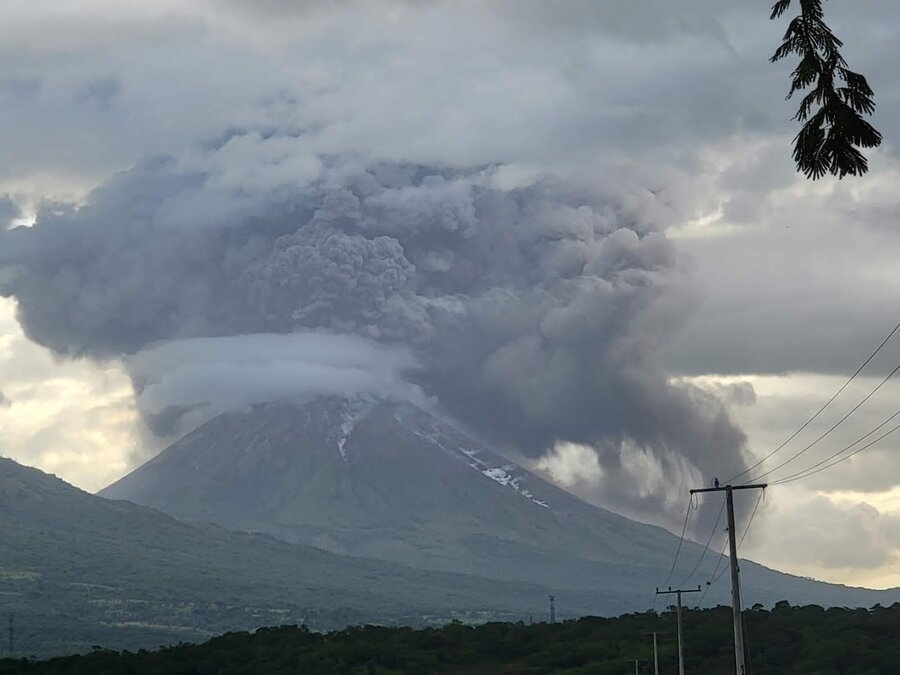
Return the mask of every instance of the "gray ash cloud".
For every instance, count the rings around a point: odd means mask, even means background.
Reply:
[[[583,442],[597,447],[612,478],[625,448],[637,446],[682,480],[696,479],[698,471],[725,474],[739,470],[744,439],[716,397],[688,385],[672,383],[655,358],[661,344],[682,325],[695,302],[689,275],[659,222],[664,197],[645,191],[544,178],[513,181],[501,166],[466,170],[367,162],[351,157],[321,157],[302,153],[302,138],[242,133],[188,157],[151,159],[105,182],[82,207],[45,207],[34,226],[0,233],[0,294],[18,299],[20,321],[30,338],[62,354],[100,359],[128,357],[166,341],[273,333],[319,332],[351,335],[409,353],[416,364],[407,377],[451,414],[489,439],[536,457],[557,441]],[[627,481],[609,481],[608,490],[627,492]],[[259,340],[247,340],[247,350],[258,350]]]

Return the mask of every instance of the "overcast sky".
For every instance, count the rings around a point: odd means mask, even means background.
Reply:
[[[0,452],[93,491],[150,457],[195,418],[167,426],[157,415],[167,404],[193,405],[212,388],[207,373],[221,368],[215,386],[237,401],[233,383],[263,372],[232,354],[278,351],[281,360],[303,368],[320,341],[301,336],[289,344],[261,334],[314,327],[397,343],[365,379],[470,414],[441,366],[450,358],[499,404],[525,408],[542,446],[518,450],[548,475],[596,503],[677,529],[682,519],[683,491],[738,459],[689,449],[695,439],[724,443],[750,463],[778,445],[823,404],[900,319],[898,151],[900,135],[900,6],[878,0],[834,0],[826,9],[852,67],[866,74],[876,92],[875,124],[886,136],[866,178],[809,182],[796,175],[790,157],[793,104],[784,100],[791,63],[767,63],[785,25],[768,21],[768,4],[717,0],[591,2],[578,0],[453,0],[109,2],[98,0],[6,1],[0,7],[0,197],[0,229],[39,222],[34,237],[0,236],[0,302]],[[360,207],[366,219],[386,213],[400,224],[362,242],[380,265],[354,303],[378,305],[379,316],[362,330],[358,315],[341,304],[328,325],[245,318],[214,296],[218,275],[193,283],[189,270],[212,269],[210,258],[184,256],[183,246],[202,247],[224,222],[263,222],[289,199],[301,204],[314,183],[357,192],[361,167],[424,164],[445,177]],[[817,578],[880,587],[900,584],[900,435],[817,477],[769,490],[743,552],[767,565]],[[596,448],[547,441],[555,435],[590,446],[582,419],[598,412],[572,400],[563,415],[512,375],[533,358],[541,385],[555,382],[574,397],[604,398],[608,383],[644,397],[647,406],[623,408],[630,421],[597,437]],[[900,407],[900,387],[889,383],[837,431],[797,460],[797,469],[813,464],[867,432]],[[900,361],[899,337],[813,426],[777,457],[789,457],[834,423]],[[487,221],[503,222],[512,208],[502,200],[519,189],[516,206],[553,224],[531,225],[534,242],[565,238],[584,246],[548,254],[530,239],[509,256]],[[504,347],[464,359],[434,338],[455,312]],[[503,305],[465,274],[460,259],[489,246],[491,282],[516,300],[502,329],[483,318]],[[594,359],[591,340],[604,358],[625,348],[634,369],[603,368],[596,388],[569,381],[559,365]],[[241,273],[260,284],[315,244],[304,238],[279,242]],[[574,258],[588,271],[627,268],[599,303],[595,290],[552,283]],[[322,298],[302,287],[297,297],[251,296],[309,318]],[[662,440],[671,439],[678,462],[659,455],[659,440],[639,433],[641,410],[658,411]],[[540,297],[527,295],[516,277],[524,260],[539,260]],[[417,283],[400,310],[379,284],[388,277]],[[102,269],[109,292],[89,297],[73,292],[93,268]],[[245,242],[214,263],[220,274],[258,254]],[[378,346],[349,339],[331,352],[362,359]],[[418,230],[450,222],[455,229],[436,249]],[[620,330],[576,320],[579,309],[628,324]],[[187,355],[203,354],[204,387],[182,367]],[[52,274],[70,252],[85,269],[64,279]],[[553,353],[535,351],[528,331],[538,324]],[[154,326],[108,319],[112,314],[156,316]],[[416,385],[399,382],[399,370],[420,367],[425,374]],[[152,270],[161,280],[151,294],[133,270]],[[732,421],[709,422],[716,406],[704,394],[720,400]],[[630,501],[615,485],[637,486],[643,497]],[[134,227],[151,202],[153,228]],[[392,188],[397,177],[382,173],[377,189]],[[491,194],[490,210],[469,195]],[[693,424],[672,422],[682,408]],[[590,214],[566,208],[589,203]]]

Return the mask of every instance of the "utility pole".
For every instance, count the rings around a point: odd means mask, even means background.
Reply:
[[[556,622],[556,616],[555,605],[556,595],[549,595],[550,618],[549,621],[552,624]]]
[[[669,586],[668,590],[660,591],[657,587],[656,592],[657,595],[668,595],[675,594],[677,598],[677,639],[678,649],[679,675],[685,675],[684,667],[682,633],[682,604],[681,597],[683,593],[693,593],[702,591],[699,585],[696,589],[673,589]]]
[[[640,663],[646,661],[642,659],[634,659],[635,669],[635,675],[640,675],[639,670],[639,665]]]
[[[658,651],[657,644],[657,635],[665,634],[669,631],[654,631],[643,633],[646,635],[652,635],[653,639],[654,667],[654,675],[659,675]]]
[[[720,486],[717,479],[714,487],[690,490],[691,495],[702,493],[725,491],[726,495],[726,506],[728,522],[728,530],[732,588],[733,630],[734,634],[736,675],[746,675],[746,662],[744,652],[739,564],[737,550],[733,495],[733,490],[760,489],[768,488],[768,484],[752,484],[737,486]]]

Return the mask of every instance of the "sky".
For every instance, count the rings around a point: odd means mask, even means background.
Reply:
[[[248,401],[340,387],[373,389],[440,408],[577,494],[610,509],[679,530],[689,489],[750,466],[786,439],[837,390],[899,320],[900,274],[897,270],[900,78],[895,69],[900,8],[872,0],[828,3],[828,15],[852,67],[866,74],[876,93],[875,124],[886,137],[865,178],[808,182],[795,172],[790,156],[793,103],[784,100],[791,64],[767,62],[785,27],[769,20],[766,4],[714,0],[544,3],[537,0],[415,0],[129,2],[9,0],[0,10],[0,257],[0,452],[92,491],[102,488],[211,415]],[[889,438],[833,470],[766,491],[742,553],[766,565],[816,578],[872,587],[900,586],[900,437]],[[900,407],[900,388],[891,380],[839,428],[773,477],[810,466],[866,433]],[[899,337],[767,468],[793,455],[841,418],[900,362]],[[691,533],[702,541],[712,524],[702,520]]]

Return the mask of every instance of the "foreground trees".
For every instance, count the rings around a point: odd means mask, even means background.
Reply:
[[[633,660],[651,658],[651,644],[646,631],[671,631],[660,639],[660,665],[662,674],[677,673],[672,616],[668,613],[629,614],[615,619],[588,618],[555,624],[493,623],[473,627],[455,623],[439,629],[360,627],[325,634],[313,633],[302,627],[282,627],[228,634],[201,645],[185,645],[153,652],[119,654],[98,649],[94,653],[41,662],[0,661],[0,675],[17,674],[163,675],[338,674],[508,674],[618,675],[633,671]],[[750,656],[754,672],[784,675],[875,675],[897,671],[900,655],[900,643],[894,639],[900,628],[900,603],[889,608],[857,609],[792,607],[783,601],[770,611],[758,607],[745,613]],[[685,654],[688,671],[703,673],[729,673],[732,667],[730,609],[721,607],[707,610],[692,610],[685,612]]]

